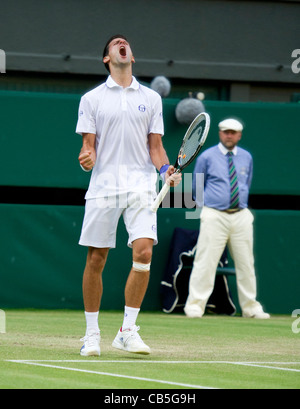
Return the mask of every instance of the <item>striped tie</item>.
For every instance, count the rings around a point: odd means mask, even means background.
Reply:
[[[232,158],[233,154],[232,152],[228,152],[229,173],[230,179],[230,186],[231,190],[230,195],[230,209],[238,208],[239,202],[239,191],[238,186],[237,173]]]

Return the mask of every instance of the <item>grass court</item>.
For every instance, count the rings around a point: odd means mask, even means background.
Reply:
[[[121,324],[123,312],[100,312],[99,320],[101,331],[101,357],[82,358],[79,353],[85,329],[84,313],[79,311],[43,310],[6,310],[6,333],[0,335],[0,389],[101,389],[105,390],[126,389],[172,390],[221,389],[300,389],[300,333],[295,332],[295,318],[288,316],[274,316],[269,320],[258,320],[235,317],[206,315],[201,319],[188,319],[184,315],[144,312],[140,314],[137,324],[141,327],[140,334],[144,341],[153,349],[151,355],[136,355],[113,349],[111,344]]]

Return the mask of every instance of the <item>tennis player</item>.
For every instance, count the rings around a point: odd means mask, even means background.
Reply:
[[[182,176],[174,174],[175,169],[170,165],[162,140],[164,129],[161,97],[154,91],[140,84],[132,74],[132,65],[135,61],[129,42],[123,35],[116,35],[108,40],[103,53],[103,62],[110,73],[106,82],[87,93],[81,98],[76,132],[82,135],[83,143],[79,158],[80,166],[86,171],[92,171],[89,187],[85,197],[86,201],[85,212],[79,244],[89,248],[83,278],[83,294],[86,322],[86,332],[83,345],[80,352],[82,356],[100,355],[100,331],[98,323],[98,317],[103,290],[102,281],[102,273],[105,266],[109,250],[116,246],[116,232],[119,219],[122,214],[128,234],[128,246],[132,248],[132,266],[125,288],[125,305],[123,323],[112,344],[115,348],[134,353],[149,354],[151,349],[143,341],[138,333],[139,328],[136,321],[148,286],[153,245],[157,243],[156,214],[151,212],[150,206],[156,195],[157,169],[164,180],[171,186],[178,186]],[[120,259],[120,270],[123,264]]]

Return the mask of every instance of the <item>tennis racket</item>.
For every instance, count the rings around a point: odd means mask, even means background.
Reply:
[[[195,159],[206,140],[209,131],[210,125],[210,116],[206,113],[199,113],[193,121],[189,127],[184,137],[176,162],[174,166],[176,169],[175,173],[179,173],[191,163]],[[151,212],[156,212],[164,198],[169,191],[170,187],[167,183],[165,183],[151,207]]]

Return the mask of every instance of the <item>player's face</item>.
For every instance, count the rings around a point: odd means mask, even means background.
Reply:
[[[231,150],[237,145],[241,138],[241,132],[232,130],[227,130],[223,131],[219,131],[219,137],[222,144],[229,150]]]
[[[134,58],[129,43],[125,40],[121,38],[115,38],[109,45],[109,53],[107,57],[104,58],[109,60],[106,62],[110,62],[113,64],[130,64],[134,62]]]

